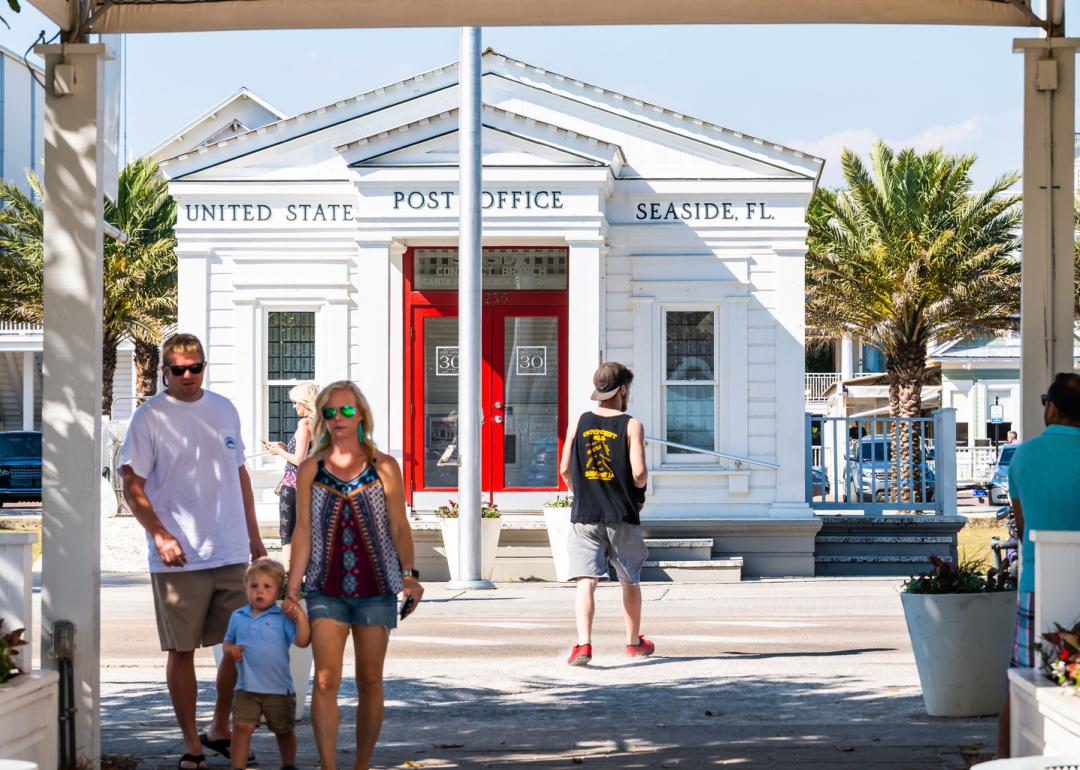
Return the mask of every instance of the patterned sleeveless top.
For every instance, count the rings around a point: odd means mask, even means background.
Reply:
[[[391,534],[384,490],[373,464],[369,464],[358,476],[348,481],[340,480],[327,470],[320,458],[312,489],[312,530],[311,559],[305,575],[305,586],[332,597],[359,598],[398,594],[403,588],[399,559]]]
[[[281,483],[282,487],[290,487],[295,489],[297,481],[297,466],[291,463],[286,462]],[[294,431],[287,444],[287,452],[293,455],[296,451],[296,435]]]

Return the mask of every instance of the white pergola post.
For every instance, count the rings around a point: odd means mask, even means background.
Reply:
[[[845,335],[841,340],[840,347],[841,352],[840,365],[840,373],[841,379],[846,380],[850,379],[854,376],[855,368],[855,348],[853,338]]]
[[[1025,441],[1043,431],[1043,409],[1039,396],[1045,392],[1055,373],[1073,371],[1073,269],[1074,132],[1075,128],[1075,59],[1080,40],[1069,38],[1047,38],[1014,40],[1014,51],[1024,55],[1023,247],[1021,309],[1020,437]]]
[[[22,392],[22,430],[27,431],[32,431],[34,427],[34,351],[23,351]]]
[[[449,584],[456,588],[477,589],[494,588],[490,581],[481,579],[481,497],[482,493],[481,448],[482,395],[481,390],[482,355],[482,252],[481,197],[482,173],[481,135],[481,36],[479,27],[465,27],[460,34],[459,87],[459,232],[458,311],[459,361],[458,388],[458,427],[459,553],[460,579]]]
[[[75,626],[74,693],[77,756],[96,764],[100,755],[99,694],[100,612],[100,519],[103,263],[102,144],[97,140],[103,112],[101,93],[102,65],[106,49],[103,44],[68,44],[37,47],[46,64],[44,202],[44,340],[42,424],[44,432],[43,489],[42,662],[47,668],[59,668],[53,652],[52,624],[63,619]]]

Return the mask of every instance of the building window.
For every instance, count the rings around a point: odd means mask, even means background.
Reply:
[[[295,430],[298,417],[291,405],[288,395],[291,388],[300,382],[315,379],[315,312],[268,312],[267,317],[266,375],[267,387],[267,426],[266,435],[268,440],[288,442]]]
[[[663,386],[665,439],[672,442],[712,451],[716,451],[716,409],[717,397],[715,311],[668,311],[665,315],[664,381]],[[667,454],[704,459],[708,457],[687,449],[667,447]]]

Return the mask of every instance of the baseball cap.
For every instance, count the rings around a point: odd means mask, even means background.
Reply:
[[[631,385],[634,374],[620,362],[610,361],[602,364],[595,372],[593,378],[594,390],[590,398],[595,401],[605,401],[613,397],[623,385]]]

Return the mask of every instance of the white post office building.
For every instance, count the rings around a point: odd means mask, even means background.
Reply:
[[[650,442],[650,485],[644,521],[652,536],[713,538],[712,556],[742,556],[742,574],[813,574],[814,535],[819,525],[804,500],[804,213],[823,166],[819,158],[488,51],[483,55],[483,487],[505,515],[499,576],[537,574],[543,530],[532,535],[541,505],[562,491],[557,465],[569,416],[590,408],[591,374],[601,361],[614,358],[634,368],[631,408],[652,438],[764,463],[760,465]],[[457,324],[457,65],[451,65],[289,118],[248,92],[239,92],[164,144],[157,154],[178,204],[180,329],[200,335],[208,343],[209,386],[235,400],[244,422],[246,445],[287,437],[293,424],[286,393],[295,381],[352,379],[362,387],[375,413],[377,444],[401,460],[409,503],[422,541],[432,510],[456,494]],[[270,491],[281,470],[271,457],[252,460],[260,488]]]

